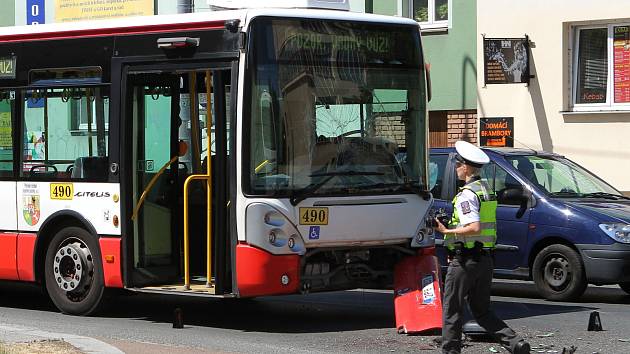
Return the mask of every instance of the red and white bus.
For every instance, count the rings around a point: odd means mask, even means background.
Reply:
[[[7,28],[0,32],[0,279],[42,283],[57,307],[64,313],[86,315],[94,312],[109,288],[124,288],[136,291],[220,297],[241,297],[360,288],[392,288],[395,264],[434,243],[427,217],[432,201],[427,185],[427,83],[418,24],[413,20],[336,10],[267,8],[217,11],[182,15],[159,16]]]

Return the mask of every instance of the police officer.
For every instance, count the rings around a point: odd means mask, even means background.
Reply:
[[[448,229],[437,219],[437,231],[444,235],[444,245],[448,250],[450,261],[444,285],[443,316],[442,353],[461,353],[464,304],[466,300],[476,321],[490,333],[494,334],[500,342],[512,352],[517,354],[530,353],[530,345],[519,336],[490,310],[490,294],[493,271],[492,251],[496,240],[496,210],[497,204],[494,194],[486,182],[481,180],[479,176],[480,167],[489,162],[489,157],[477,147],[461,140],[455,143],[457,154],[456,170],[458,178],[466,183],[453,200],[454,211]]]

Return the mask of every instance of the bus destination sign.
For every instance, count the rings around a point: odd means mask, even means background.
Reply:
[[[10,57],[0,57],[0,79],[15,79],[16,77],[16,58],[17,57],[14,56]]]

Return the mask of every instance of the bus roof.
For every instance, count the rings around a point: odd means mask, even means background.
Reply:
[[[261,9],[227,10],[184,14],[129,17],[105,20],[88,21],[20,26],[0,28],[0,43],[8,42],[79,37],[91,37],[107,35],[119,35],[196,29],[215,28],[223,26],[224,22],[228,20],[240,20],[246,30],[253,17],[266,16],[288,18],[300,18],[329,19],[343,21],[351,21],[384,23],[419,26],[414,20],[406,18],[332,10],[308,9],[277,9],[265,8]]]

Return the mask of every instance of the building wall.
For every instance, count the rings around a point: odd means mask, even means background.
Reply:
[[[476,26],[476,0],[452,0],[452,8],[450,13],[452,26],[445,32],[423,32],[423,43],[426,61],[431,65],[432,92],[433,96],[429,106],[429,110],[467,110],[476,108],[477,93],[476,89],[477,85],[476,74],[477,67],[476,62],[477,41]]]
[[[3,26],[13,26],[15,23],[15,4],[11,1],[7,1],[7,4],[3,3],[2,5],[2,9],[0,12],[0,27]]]
[[[476,0],[450,0],[450,19],[448,28],[436,29],[422,29],[422,36],[425,60],[430,64],[432,93],[432,99],[429,104],[430,116],[430,145],[434,147],[443,146],[452,146],[457,139],[463,139],[473,143],[477,142],[477,125],[476,118],[477,96],[477,74],[476,53],[477,49],[476,34]],[[382,1],[366,0],[365,11],[387,15],[405,15],[410,13],[411,0],[394,0]],[[465,124],[466,128],[460,128],[459,124]],[[467,123],[459,123],[462,118]]]
[[[447,111],[448,146],[454,146],[455,142],[459,140],[464,140],[476,145],[477,143],[477,131],[478,129],[477,114],[476,110],[469,110],[467,111]]]
[[[603,2],[596,0],[574,0],[570,4],[566,1],[523,0],[486,0],[478,2],[477,15],[477,58],[480,69],[478,75],[478,117],[514,117],[515,146],[525,146],[562,154],[582,165],[622,191],[630,191],[630,149],[627,142],[630,131],[630,112],[612,113],[587,112],[583,113],[565,112],[571,110],[571,75],[573,25],[594,24],[617,19],[630,23],[630,3],[626,0],[610,0]],[[531,40],[530,59],[531,74],[535,75],[529,86],[522,84],[483,86],[483,51],[481,34],[491,37],[523,37],[526,33]]]

